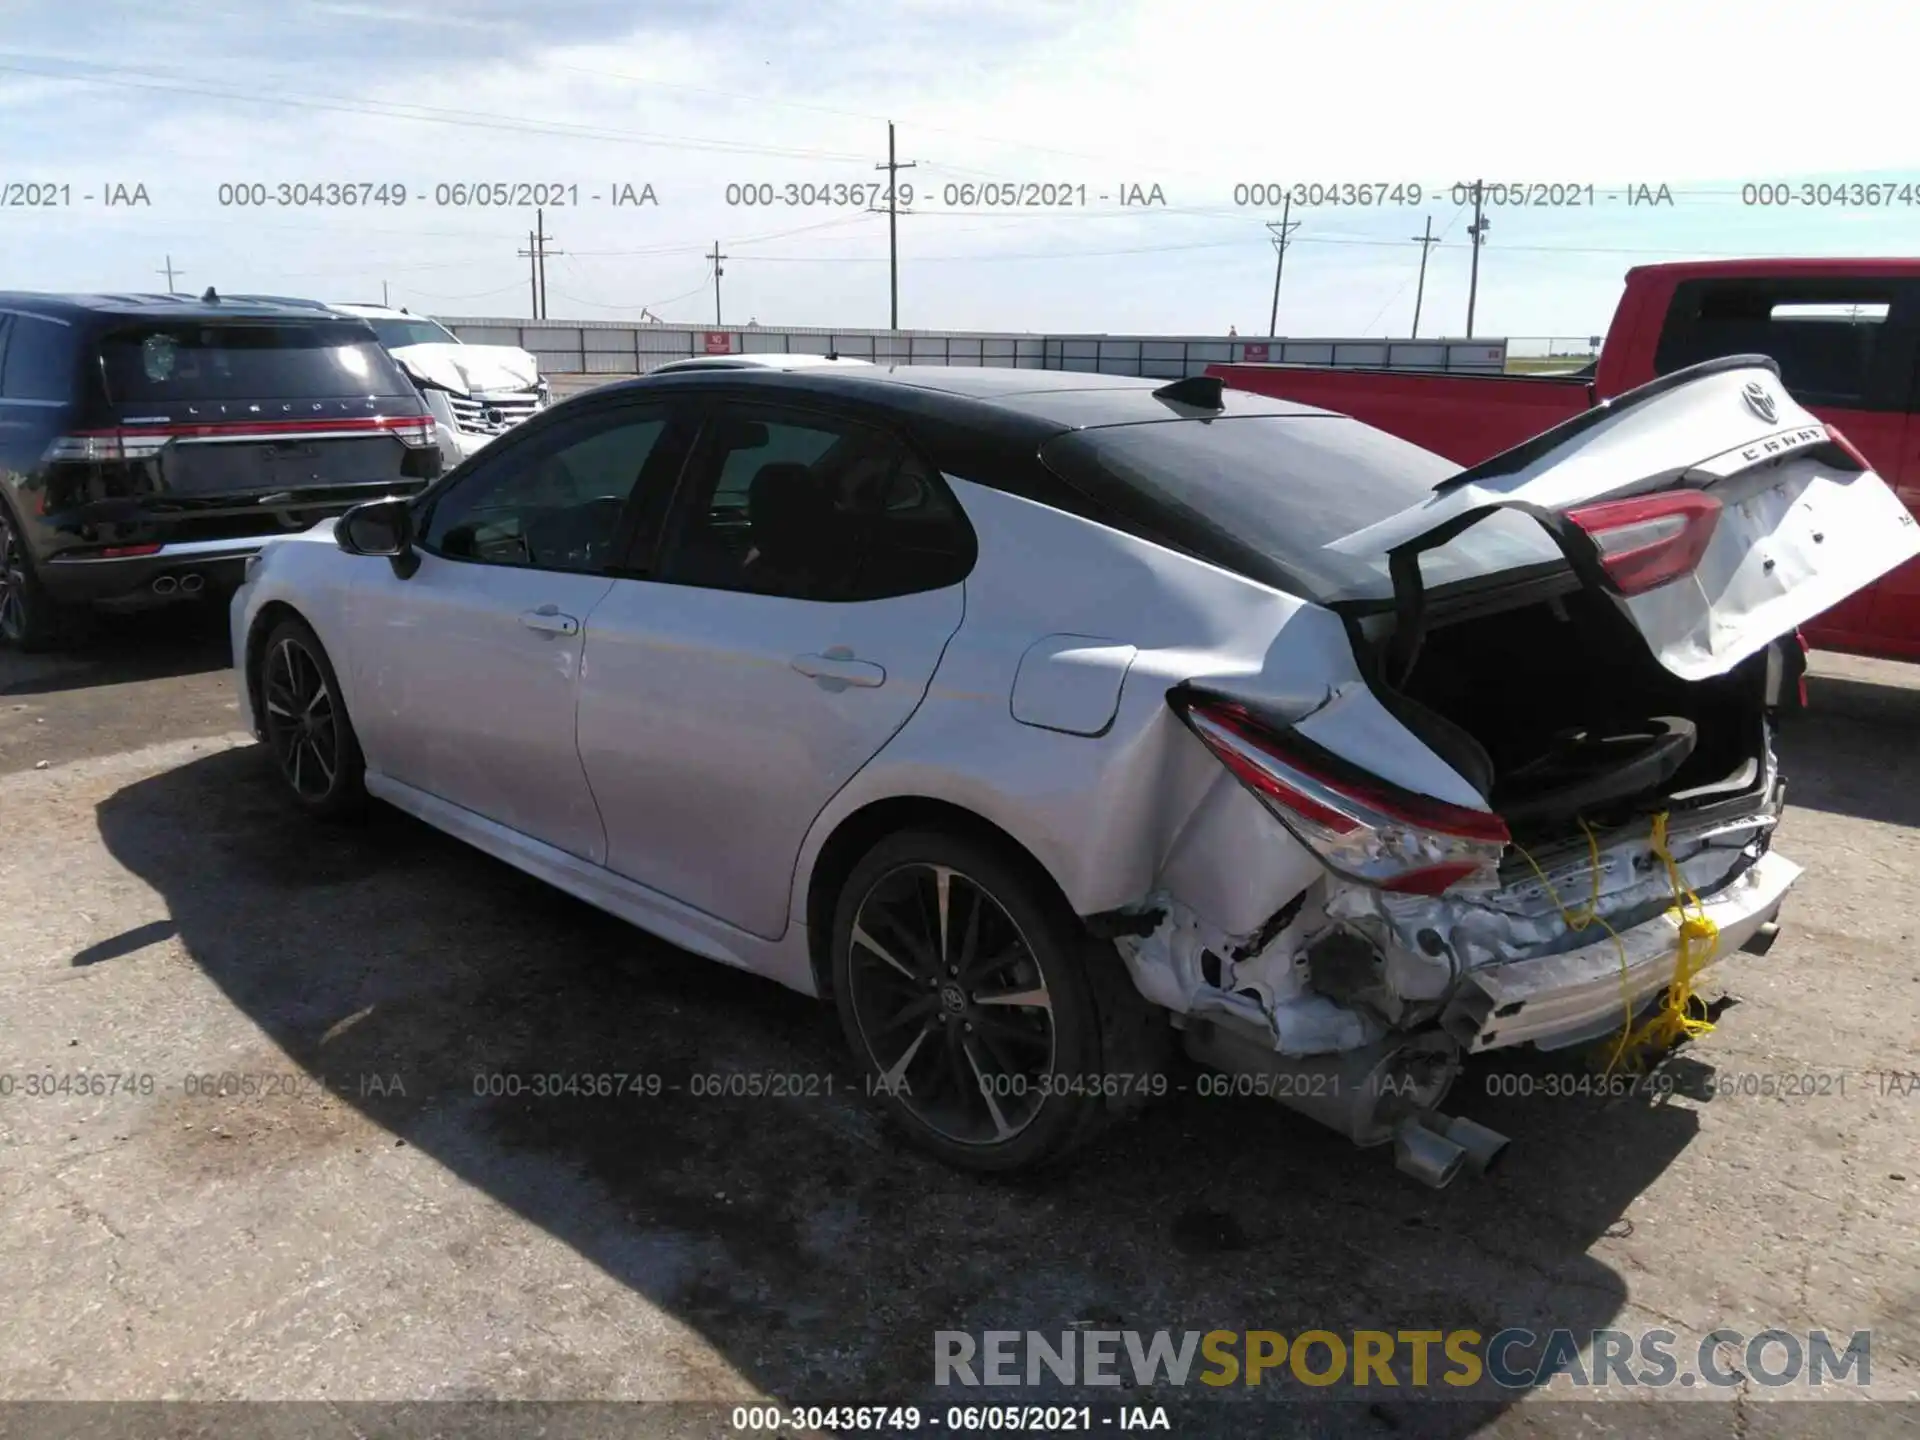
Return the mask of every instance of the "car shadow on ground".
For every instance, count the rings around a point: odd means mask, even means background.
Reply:
[[[204,599],[131,614],[95,617],[85,634],[57,652],[29,655],[0,649],[0,696],[30,696],[203,673],[230,667],[231,660],[226,603]]]
[[[191,958],[274,1044],[372,1119],[696,1329],[751,1382],[788,1401],[877,1396],[928,1404],[1034,1401],[1035,1392],[933,1390],[935,1331],[1110,1329],[1437,1330],[1607,1326],[1625,1303],[1624,1278],[1588,1253],[1697,1132],[1691,1111],[1619,1100],[1515,1098],[1501,1071],[1469,1070],[1448,1106],[1514,1136],[1511,1154],[1493,1173],[1434,1193],[1397,1174],[1386,1151],[1365,1152],[1266,1101],[1173,1094],[1054,1174],[1008,1181],[963,1176],[901,1148],[867,1105],[815,1005],[774,985],[686,955],[385,808],[355,826],[321,826],[290,811],[257,746],[214,754],[126,787],[98,807],[98,826],[114,858],[161,893]],[[1337,1397],[1271,1377],[1259,1390],[1209,1391],[1181,1433],[1461,1434],[1488,1420],[1513,1396],[1493,1390],[1449,1404],[1296,1405],[1250,1414],[1246,1401]],[[653,1096],[507,1095],[498,1077],[659,1075]],[[792,1076],[785,1097],[695,1095],[697,1075]],[[297,1116],[261,1139],[248,1164],[309,1163],[316,1138],[296,1136]]]
[[[1886,689],[1891,698],[1885,708],[1842,713],[1816,705],[1808,711],[1787,714],[1780,725],[1776,748],[1787,783],[1787,805],[1906,827],[1920,826],[1920,793],[1911,782],[1916,735],[1920,735],[1920,692]]]

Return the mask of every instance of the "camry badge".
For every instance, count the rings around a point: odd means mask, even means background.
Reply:
[[[1773,422],[1777,415],[1777,407],[1774,399],[1764,385],[1757,381],[1750,381],[1743,387],[1742,396],[1749,409],[1765,422]]]

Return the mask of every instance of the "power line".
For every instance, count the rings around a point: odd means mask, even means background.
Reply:
[[[888,171],[887,201],[890,277],[890,329],[898,329],[897,175],[899,170],[915,168],[915,162],[898,162],[895,153],[895,125],[890,120],[887,125],[888,135],[888,150],[886,163],[874,167]]]
[[[1379,308],[1364,328],[1356,333],[1370,336],[1374,326],[1380,323],[1382,318],[1397,302],[1404,291],[1406,283],[1404,278]],[[1441,246],[1463,214],[1465,207],[1464,201],[1449,218],[1439,235],[1433,238],[1432,245]],[[1419,278],[1423,281],[1425,275],[1423,270]],[[1352,243],[1363,243],[1358,238]],[[1380,242],[1397,244],[1402,242]],[[1383,328],[1383,336],[1387,333]]]
[[[520,282],[516,281],[508,285],[479,292],[473,292],[457,295],[450,295],[414,290],[409,292],[429,299],[448,301],[461,301],[492,297],[518,288]]]
[[[665,135],[615,130],[608,127],[517,120],[484,112],[464,111],[399,102],[382,102],[283,93],[268,95],[173,81],[165,72],[3,52],[9,59],[54,59],[59,64],[83,66],[94,74],[0,62],[0,72],[25,74],[77,84],[151,90],[248,103],[372,116],[379,118],[620,143],[655,148],[853,163],[865,160],[861,155],[803,147],[768,146],[700,137]]]
[[[660,316],[649,313],[691,298],[702,293],[706,288],[709,275],[703,272],[702,281],[690,290],[668,298],[655,300],[639,305],[613,304],[589,300],[562,292],[562,298],[576,304],[584,305],[590,308],[621,311],[640,311],[642,320],[662,320]]]

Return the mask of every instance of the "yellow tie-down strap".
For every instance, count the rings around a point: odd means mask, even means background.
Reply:
[[[1636,1027],[1626,951],[1618,933],[1598,913],[1601,874],[1597,838],[1583,819],[1580,823],[1589,843],[1593,892],[1584,914],[1568,908],[1532,856],[1516,844],[1572,932],[1578,933],[1597,923],[1613,939],[1620,958],[1624,1021],[1608,1055],[1604,1072],[1610,1076],[1617,1070],[1642,1074],[1650,1058],[1658,1059],[1680,1041],[1710,1032],[1714,1027],[1693,990],[1693,980],[1707,964],[1715,950],[1719,929],[1693,890],[1686,886],[1671,854],[1667,835],[1668,811],[1654,816],[1650,839],[1652,849],[1666,867],[1673,895],[1671,912],[1678,922],[1678,946],[1674,971],[1656,1011]]]

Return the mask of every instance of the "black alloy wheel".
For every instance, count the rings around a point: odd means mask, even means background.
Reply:
[[[928,831],[897,834],[881,842],[856,866],[841,893],[833,933],[833,987],[844,1033],[866,1072],[868,1089],[921,1147],[966,1168],[1001,1171],[1052,1160],[1092,1133],[1105,1106],[1095,1077],[1100,1066],[1100,1021],[1086,971],[1090,941],[1046,880],[974,838]],[[1104,962],[1121,965],[1108,945]]]
[[[266,642],[260,663],[258,691],[262,727],[281,776],[298,803],[315,814],[332,815],[355,809],[364,798],[364,761],[341,695],[337,678],[318,639],[304,623],[290,619],[277,626]]]

